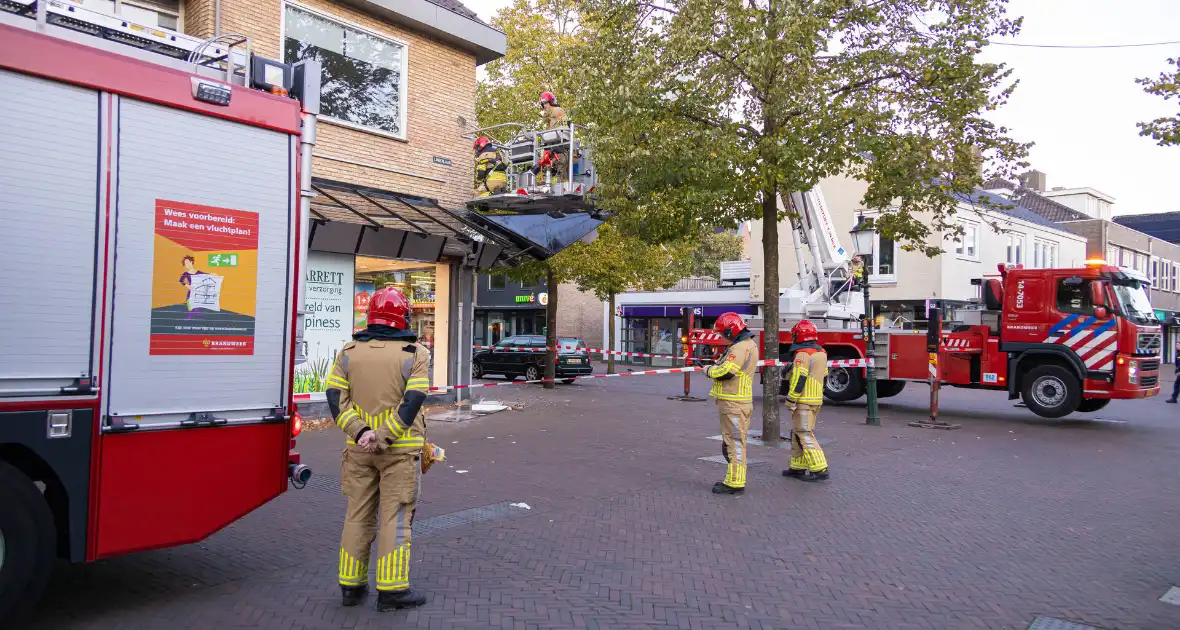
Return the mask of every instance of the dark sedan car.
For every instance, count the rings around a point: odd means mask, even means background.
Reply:
[[[526,380],[540,380],[544,376],[546,352],[545,337],[536,335],[519,335],[506,338],[494,345],[492,349],[480,351],[473,356],[473,377],[480,378],[493,374],[505,375],[510,380],[522,375]],[[557,340],[559,347],[556,368],[556,377],[567,384],[575,381],[573,377],[593,374],[593,369],[584,342],[577,338],[562,337]]]

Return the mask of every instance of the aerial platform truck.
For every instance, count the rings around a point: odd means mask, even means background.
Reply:
[[[6,0],[0,4],[0,263],[0,463],[0,620],[28,611],[42,592],[56,556],[80,563],[200,541],[294,487],[303,487],[311,473],[293,449],[302,424],[292,397],[310,195],[310,169],[320,86],[318,61],[289,65],[254,55],[247,37],[229,36],[203,40],[138,24],[64,0]]]
[[[1019,398],[1031,411],[1045,418],[1060,418],[1075,412],[1095,412],[1113,400],[1145,398],[1158,395],[1163,333],[1148,299],[1149,278],[1136,270],[1110,265],[1101,260],[1088,260],[1081,268],[1035,269],[1000,264],[997,274],[971,280],[979,295],[967,307],[951,310],[938,333],[937,376],[939,386],[1006,391],[1009,400]],[[863,292],[851,275],[848,252],[841,246],[819,187],[808,192],[789,194],[796,216],[790,220],[800,280],[780,293],[779,356],[787,358],[791,327],[803,318],[813,321],[820,330],[820,341],[833,361],[868,359],[863,331]],[[901,394],[907,382],[932,383],[926,330],[879,327],[873,333],[877,395],[883,399]],[[865,368],[832,365],[825,381],[824,397],[837,403],[854,400],[866,394]],[[726,343],[710,330],[698,329],[690,333],[690,343],[716,351]],[[752,318],[750,328],[764,337],[763,321]]]

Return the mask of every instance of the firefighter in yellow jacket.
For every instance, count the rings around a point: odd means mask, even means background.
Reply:
[[[725,479],[713,485],[712,492],[716,494],[739,494],[745,491],[748,455],[747,436],[753,406],[752,385],[757,362],[757,348],[753,333],[747,329],[741,317],[735,313],[730,312],[720,315],[713,329],[731,342],[719,362],[706,368],[705,374],[714,381],[709,395],[716,399],[719,410],[723,453],[728,463]]]
[[[793,356],[787,394],[787,404],[792,414],[792,452],[788,470],[783,471],[784,476],[793,477],[806,481],[817,481],[829,478],[828,467],[825,455],[814,434],[817,414],[823,403],[823,386],[827,373],[827,354],[818,342],[818,331],[814,324],[807,320],[801,320],[792,329],[793,342],[789,351]]]
[[[421,458],[431,456],[425,452],[425,419],[421,409],[429,390],[429,352],[409,329],[410,304],[403,294],[390,286],[376,291],[370,301],[366,328],[339,352],[327,384],[326,398],[337,425],[347,435],[347,443],[342,454],[341,488],[348,501],[339,554],[339,582],[345,607],[359,604],[367,592],[371,544],[376,536],[378,542],[375,578],[378,595],[377,609],[383,611],[423,605],[427,598],[409,589],[411,526],[420,488],[420,477],[424,467]],[[378,532],[378,508],[381,520]]]
[[[476,197],[485,197],[490,195],[503,193],[508,185],[507,166],[500,152],[500,148],[492,143],[490,139],[485,136],[480,136],[475,140],[474,147],[476,159],[475,188],[474,192]]]

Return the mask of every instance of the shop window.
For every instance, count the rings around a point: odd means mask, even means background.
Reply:
[[[424,266],[419,263],[362,257],[357,256],[356,279],[357,283],[371,283],[374,291],[391,286],[402,292],[412,305],[411,328],[418,336],[419,342],[433,350],[435,339],[436,306],[435,304],[436,270],[434,265]]]
[[[291,63],[305,59],[318,59],[323,67],[321,94],[321,118],[405,140],[407,50],[404,44],[316,12],[287,4],[284,13],[284,62]]]

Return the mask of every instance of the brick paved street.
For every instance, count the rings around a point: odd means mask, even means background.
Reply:
[[[863,427],[864,405],[826,406],[818,431],[834,473],[830,482],[812,485],[780,477],[787,452],[755,445],[746,495],[720,498],[708,490],[725,473],[722,465],[698,459],[720,453],[713,405],[666,400],[680,388],[677,376],[582,382],[548,391],[532,386],[486,390],[485,397],[524,402],[528,407],[457,424],[431,423],[430,434],[449,454],[425,479],[414,545],[412,584],[432,598],[426,607],[412,612],[376,614],[372,596],[363,608],[341,609],[335,580],[338,537],[344,502],[336,488],[341,438],[334,430],[304,433],[298,444],[317,476],[304,491],[292,491],[201,544],[127,557],[87,566],[61,565],[30,629],[231,628],[803,628],[1026,628],[1040,614],[1101,628],[1180,629],[1180,607],[1157,601],[1180,577],[1180,409],[1159,399],[1114,403],[1102,412],[1059,422],[1042,421],[999,394],[944,390],[943,415],[964,428],[949,432],[908,428],[905,423],[924,414],[927,388],[914,386],[882,407],[884,428]]]

